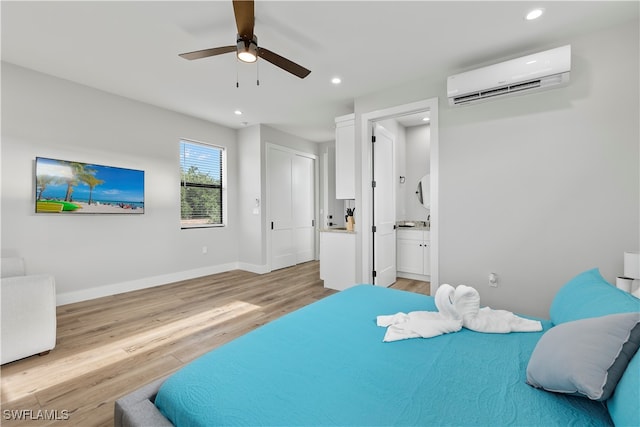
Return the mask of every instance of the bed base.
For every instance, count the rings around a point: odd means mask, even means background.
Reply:
[[[168,377],[163,377],[138,389],[133,392],[122,397],[115,402],[114,413],[114,427],[146,427],[150,426],[159,427],[173,427],[173,424],[166,418],[161,413],[156,407],[154,403],[157,393],[161,386]]]

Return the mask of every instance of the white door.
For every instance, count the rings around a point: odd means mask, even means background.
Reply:
[[[269,206],[271,234],[271,266],[273,270],[295,265],[296,261],[296,255],[293,224],[292,178],[292,157],[290,153],[273,148],[269,148],[268,168],[267,168],[269,188]]]
[[[315,259],[315,218],[314,214],[315,198],[315,159],[274,147],[269,147],[267,164],[269,220],[271,269],[276,270]]]
[[[314,200],[315,180],[314,159],[307,157],[298,155],[294,155],[292,159],[293,180],[292,185],[293,211],[292,215],[293,219],[296,259],[296,263],[301,263],[313,260],[315,257],[315,229]]]
[[[381,126],[376,125],[374,130],[373,155],[373,208],[373,224],[374,228],[373,237],[373,270],[375,274],[373,280],[375,285],[387,287],[394,283],[396,279],[396,232],[395,228],[396,214],[394,159],[394,136]]]

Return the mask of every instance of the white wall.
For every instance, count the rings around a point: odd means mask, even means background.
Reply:
[[[403,126],[398,120],[392,118],[379,121],[379,124],[394,135],[396,182],[396,218],[400,221],[427,221],[428,211],[419,203],[416,195],[417,185],[421,178],[430,171],[430,125],[423,125],[407,127]],[[400,182],[400,176],[405,176],[405,183]]]
[[[239,244],[239,260],[243,268],[250,271],[260,272],[265,270],[265,244],[263,240],[263,229],[265,222],[265,215],[264,182],[262,176],[262,155],[260,137],[260,124],[238,130],[238,218],[240,224],[238,240]],[[259,206],[256,206],[256,199],[259,199]]]
[[[270,143],[290,148],[308,154],[317,155],[319,147],[317,143],[280,131],[267,125],[260,125],[261,131],[261,140],[263,144]]]
[[[638,126],[639,109],[639,33],[637,20],[624,26],[573,39],[560,40],[556,45],[572,44],[573,62],[570,87],[459,108],[449,108],[446,98],[446,76],[429,76],[422,80],[356,99],[356,137],[360,138],[359,114],[439,96],[440,240],[440,283],[465,284],[478,287],[483,304],[539,316],[547,316],[550,303],[559,287],[578,272],[597,266],[611,283],[622,271],[622,252],[640,249],[640,138]],[[497,272],[500,282],[497,289],[487,286],[489,272]],[[556,46],[539,46],[543,49]]]
[[[418,183],[424,175],[428,174],[430,170],[430,125],[422,125],[406,128],[406,184],[404,185],[405,197],[405,220],[411,220],[426,221],[429,212],[419,201],[416,194]]]
[[[225,270],[236,266],[238,260],[236,198],[238,185],[235,167],[227,167],[227,227],[181,230],[179,204],[179,138],[186,138],[226,146],[229,166],[237,165],[236,134],[234,130],[106,93],[9,64],[2,63],[2,234],[1,239],[3,254],[16,254],[25,258],[28,273],[50,273],[55,275],[59,302],[63,303]],[[34,160],[38,156],[145,170],[145,213],[141,215],[101,215],[67,216],[34,213]],[[202,254],[202,246],[208,246],[208,254]]]

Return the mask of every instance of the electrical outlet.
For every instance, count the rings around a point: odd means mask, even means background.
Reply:
[[[497,287],[498,285],[498,277],[496,273],[490,273],[488,278],[489,282],[489,286],[493,287]]]

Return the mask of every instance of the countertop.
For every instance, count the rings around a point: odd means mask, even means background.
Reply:
[[[396,224],[397,226],[397,230],[407,230],[426,231],[430,231],[430,227],[425,224],[425,222],[421,221],[410,222],[408,221],[400,221]],[[351,234],[355,234],[357,232],[355,230],[349,231],[344,227],[329,227],[320,229],[320,232],[345,233]]]
[[[328,228],[324,228],[319,231],[322,232],[341,233],[354,234],[357,232],[355,230],[351,231],[349,231],[344,227],[332,227]]]
[[[415,230],[426,231],[430,231],[430,227],[422,226],[424,225],[408,226],[398,225],[397,228],[397,230]]]
[[[427,226],[426,222],[422,221],[399,221],[395,224],[397,225],[397,230],[413,230],[430,231],[430,226]]]

